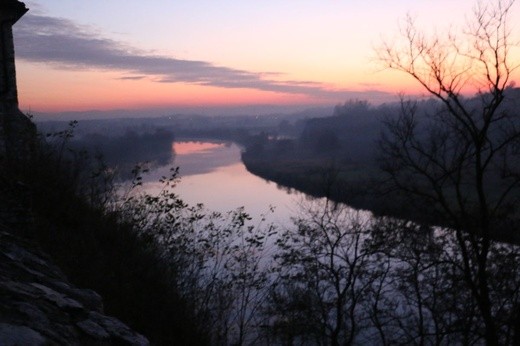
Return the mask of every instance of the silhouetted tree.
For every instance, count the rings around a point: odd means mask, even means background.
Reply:
[[[334,107],[333,116],[344,116],[353,114],[358,115],[366,115],[370,108],[370,104],[365,100],[359,100],[349,100],[343,104],[339,104]]]
[[[345,345],[354,344],[361,330],[367,327],[367,319],[363,307],[368,296],[374,277],[369,274],[371,266],[371,254],[364,245],[368,232],[368,217],[344,205],[337,205],[326,199],[313,201],[302,209],[303,215],[295,220],[296,230],[286,229],[277,240],[278,251],[275,256],[278,279],[271,289],[269,313],[271,323],[270,332],[281,341],[290,344],[316,344]]]
[[[497,255],[492,240],[505,236],[518,239],[518,195],[520,187],[520,135],[518,111],[504,106],[513,71],[518,65],[513,61],[511,32],[508,25],[508,17],[514,1],[499,1],[487,5],[479,3],[461,38],[448,33],[446,38],[436,35],[429,37],[418,31],[413,21],[409,17],[402,33],[402,45],[386,43],[378,52],[381,61],[389,68],[401,71],[415,79],[426,91],[441,103],[439,109],[420,122],[414,102],[403,100],[400,117],[387,121],[387,131],[381,142],[384,161],[383,167],[387,174],[390,186],[413,197],[415,203],[432,214],[432,219],[450,227],[455,233],[461,275],[478,311],[474,323],[482,323],[486,343],[490,345],[504,344],[506,334],[501,318],[518,323],[518,302],[498,294],[492,278],[495,274],[490,259]],[[475,90],[476,98],[466,99],[462,93]],[[508,305],[507,318],[501,307]]]

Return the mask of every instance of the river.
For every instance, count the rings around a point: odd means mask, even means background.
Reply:
[[[255,219],[259,220],[262,215],[268,214],[268,221],[277,224],[286,225],[290,222],[290,218],[298,213],[298,206],[302,200],[306,199],[306,195],[297,191],[279,188],[275,183],[267,181],[248,172],[241,160],[241,149],[236,143],[209,140],[201,141],[186,140],[174,142],[172,145],[175,155],[170,165],[160,167],[152,171],[145,179],[145,188],[151,192],[159,190],[162,186],[158,181],[161,176],[168,176],[170,168],[178,165],[181,179],[175,189],[176,193],[186,202],[191,205],[202,203],[210,210],[214,211],[225,212],[241,207]],[[274,212],[269,212],[270,206],[274,207]]]

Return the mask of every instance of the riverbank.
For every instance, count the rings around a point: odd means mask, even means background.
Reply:
[[[346,204],[356,209],[368,210],[376,216],[389,216],[413,221],[422,224],[442,226],[446,221],[432,213],[432,206],[422,203],[412,195],[394,190],[390,191],[385,188],[384,175],[375,163],[362,162],[347,164],[337,164],[338,161],[325,156],[321,157],[315,156],[308,158],[303,157],[295,158],[281,154],[276,155],[273,151],[260,155],[245,151],[242,155],[242,160],[247,170],[255,175],[289,189],[295,189],[308,195],[318,198],[326,197],[335,202]],[[520,244],[520,236],[508,229],[502,229],[494,236],[495,240],[512,244]]]
[[[378,175],[377,169],[366,164],[339,165],[332,160],[326,158],[320,159],[315,157],[306,159],[281,157],[277,158],[271,156],[263,158],[255,157],[247,152],[243,152],[242,161],[249,172],[262,178],[273,182],[289,189],[295,189],[313,197],[319,198],[326,197],[336,202],[347,204],[353,208],[369,210],[377,214],[385,211],[385,198],[379,194],[377,181]]]

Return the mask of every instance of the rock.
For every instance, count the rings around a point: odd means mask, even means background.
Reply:
[[[110,337],[110,335],[105,329],[95,322],[91,320],[83,320],[85,321],[78,322],[77,325],[82,331],[96,339],[100,339],[101,340],[103,339],[108,340]]]
[[[1,345],[6,346],[33,345],[33,346],[44,345],[46,344],[46,339],[40,334],[34,330],[29,328],[25,326],[13,325],[12,324],[0,323],[0,339]]]
[[[68,282],[65,276],[51,261],[47,256],[26,240],[16,236],[5,226],[0,225],[0,345],[81,345],[85,344],[106,345],[149,345],[148,340],[117,319],[103,314],[103,305],[101,297],[93,290],[76,288]]]
[[[120,321],[114,318],[103,315],[95,312],[91,312],[89,316],[90,321],[91,321],[97,325],[102,327],[110,334],[112,339],[115,339],[125,344],[134,345],[140,345],[144,346],[149,344],[148,340],[141,335],[137,334],[131,330],[124,324]]]
[[[70,297],[78,301],[82,302],[83,305],[90,310],[102,312],[104,310],[101,296],[94,291],[89,289],[79,289],[68,285],[62,281],[57,281],[52,284],[60,291],[64,292]]]
[[[56,304],[60,309],[65,310],[73,310],[77,309],[80,310],[85,308],[84,306],[75,300],[70,298],[63,294],[59,293],[52,289],[44,285],[36,283],[31,283],[31,285],[35,287],[40,289],[43,293],[43,297],[48,300]]]

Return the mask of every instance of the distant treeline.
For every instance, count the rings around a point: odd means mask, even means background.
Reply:
[[[429,116],[446,110],[440,102],[432,99],[423,100],[374,106],[365,101],[356,100],[337,105],[329,117],[310,118],[304,122],[300,132],[290,139],[282,135],[265,132],[249,137],[242,158],[248,170],[255,174],[289,188],[294,188],[316,197],[328,197],[338,202],[343,202],[357,208],[369,209],[377,213],[388,214],[411,218],[416,220],[421,219],[420,215],[410,215],[406,205],[412,202],[403,201],[395,192],[385,191],[381,167],[379,143],[388,130],[387,123],[397,118],[405,106],[415,107],[418,133],[428,136],[433,134]],[[516,112],[516,100],[520,99],[520,88],[509,88],[506,93],[503,112]],[[464,100],[469,106],[477,108],[482,98],[489,97],[484,94]],[[514,127],[520,124],[509,124]]]
[[[330,116],[306,119],[299,127],[299,132],[294,133],[294,139],[285,137],[283,131],[280,131],[281,136],[267,132],[253,139],[247,149],[247,154],[256,157],[272,157],[272,155],[312,159],[325,158],[330,162],[331,158],[337,164],[362,163],[373,162],[376,155],[377,142],[384,129],[385,119],[394,117],[399,112],[400,104],[385,104],[377,107],[370,105],[367,101],[353,100],[336,106]],[[434,100],[418,101],[417,105],[421,110],[421,115],[426,117],[428,113],[435,112],[440,105]]]
[[[128,130],[122,135],[114,137],[96,133],[87,134],[71,142],[73,148],[80,150],[82,149],[87,150],[92,153],[101,155],[108,165],[115,166],[121,166],[134,165],[141,162],[153,162],[163,166],[172,160],[172,144],[174,137],[173,132],[163,129],[156,129],[152,132],[138,133],[132,130]]]

